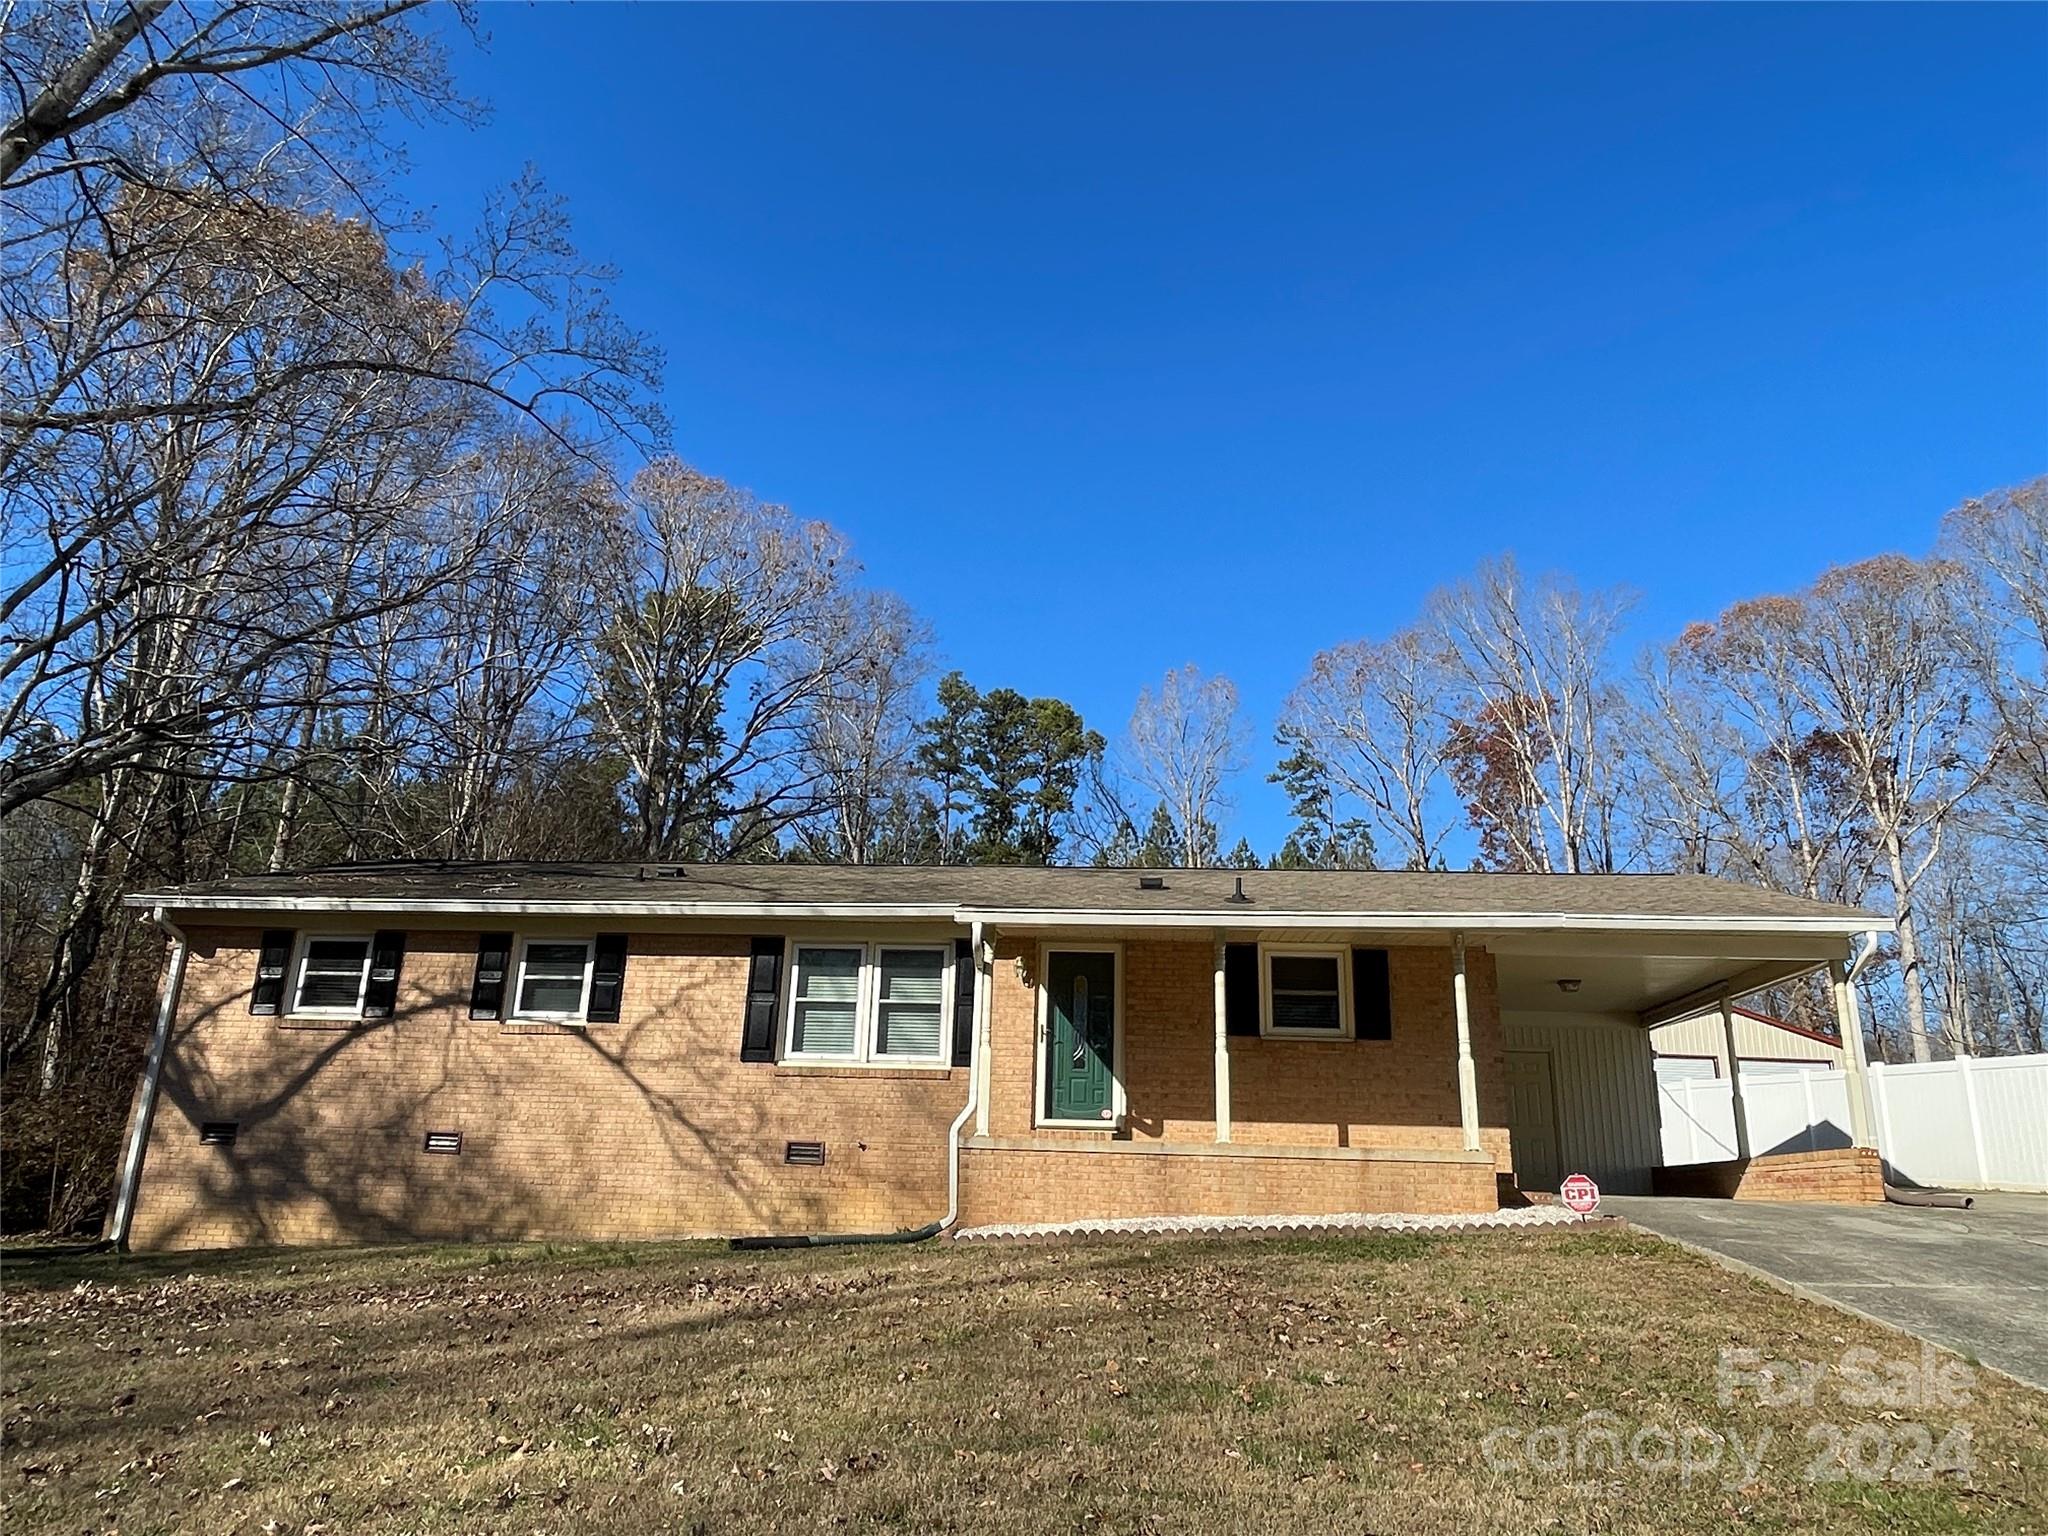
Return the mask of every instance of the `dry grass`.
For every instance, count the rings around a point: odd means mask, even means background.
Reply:
[[[1058,1247],[861,1249],[735,1256],[713,1246],[366,1250],[113,1259],[8,1259],[0,1520],[6,1530],[254,1533],[857,1530],[1127,1532],[1324,1531],[2048,1530],[2048,1398],[1980,1373],[1968,1406],[1900,1416],[1974,1427],[1973,1473],[1917,1483],[1807,1482],[1809,1424],[1858,1416],[1825,1399],[1818,1410],[1716,1404],[1715,1363],[1724,1345],[1829,1361],[1854,1343],[1913,1360],[1912,1345],[1626,1232],[1441,1239],[1131,1241]],[[1743,1489],[1669,1470],[1490,1472],[1479,1447],[1489,1430],[1576,1424],[1598,1408],[1623,1424],[1773,1431],[1761,1477]]]

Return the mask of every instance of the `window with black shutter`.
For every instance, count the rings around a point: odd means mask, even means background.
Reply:
[[[615,1023],[620,1021],[627,960],[628,940],[625,934],[599,934],[596,938],[592,962],[589,1000],[586,1015],[587,1021],[595,1023]]]
[[[976,972],[969,939],[957,939],[954,946],[954,983],[952,1065],[967,1066],[972,1060],[974,996]]]
[[[389,930],[376,932],[371,945],[370,962],[363,1000],[363,1018],[368,1019],[387,1019],[393,1017],[406,940],[404,931]]]
[[[254,1016],[279,1016],[283,1011],[283,1001],[295,934],[290,930],[265,930],[261,940],[249,1011]]]
[[[758,936],[751,939],[747,990],[745,1000],[740,1058],[744,1062],[771,1063],[775,1060],[775,1037],[779,1012],[780,984],[785,942],[780,936]]]
[[[502,1017],[513,935],[501,932],[480,934],[469,1013],[472,1020],[495,1020]]]
[[[1383,1041],[1391,1039],[1391,1004],[1388,951],[1380,948],[1354,948],[1352,952],[1354,1005],[1356,1017],[1356,1038],[1362,1041]]]
[[[1227,944],[1225,951],[1225,994],[1226,1034],[1234,1036],[1256,1036],[1260,1034],[1261,1002],[1258,945],[1251,943]]]

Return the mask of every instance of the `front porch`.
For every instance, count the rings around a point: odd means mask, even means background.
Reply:
[[[961,1138],[958,1209],[963,1226],[1189,1217],[1393,1213],[1467,1215],[1494,1210],[1517,1189],[1554,1190],[1566,1172],[1587,1172],[1613,1193],[1648,1193],[1660,1154],[1649,1026],[1677,1010],[1821,967],[1842,952],[1839,934],[1702,934],[1358,929],[1026,926],[988,923],[979,955],[975,1107]],[[1853,1001],[1837,960],[1837,997]]]

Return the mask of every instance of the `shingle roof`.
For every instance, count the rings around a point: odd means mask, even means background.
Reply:
[[[1268,915],[1620,918],[1759,921],[1778,918],[1855,927],[1888,926],[1887,919],[1851,908],[1699,875],[1570,875],[1473,872],[1149,870],[1016,866],[953,866],[483,862],[404,862],[348,865],[238,878],[132,896],[134,905],[256,908],[321,899],[360,908],[427,909],[446,904],[507,905],[595,903],[667,913],[726,906],[1031,913],[1070,912],[1203,915],[1242,920]],[[1240,877],[1246,902],[1230,900]]]

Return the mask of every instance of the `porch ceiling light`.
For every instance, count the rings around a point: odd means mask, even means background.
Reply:
[[[1560,978],[1555,983],[1561,992],[1568,994],[1577,993],[1580,989],[1582,981],[1578,978]]]

